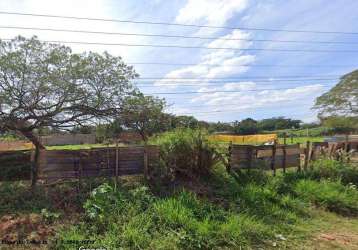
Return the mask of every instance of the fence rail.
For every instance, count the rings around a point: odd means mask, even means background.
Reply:
[[[31,159],[31,150],[18,150],[16,151],[0,151],[0,181],[6,181],[25,180],[30,179]]]
[[[230,158],[229,162],[232,169],[262,169],[267,170],[271,169],[274,170],[280,168],[285,169],[289,167],[300,167],[300,154],[301,152],[299,144],[289,145],[275,145],[264,145],[260,146],[248,145],[231,145],[229,150]]]
[[[46,180],[72,178],[79,178],[105,176],[115,176],[147,173],[148,167],[156,163],[159,158],[159,148],[156,146],[138,146],[136,147],[116,147],[100,148],[81,150],[55,150],[47,151],[45,150],[40,152],[39,167],[39,178]]]
[[[282,168],[285,172],[286,168],[294,167],[306,169],[311,161],[316,160],[321,157],[325,157],[333,159],[342,160],[342,152],[348,154],[347,160],[350,161],[356,161],[357,157],[353,154],[353,158],[349,154],[351,153],[358,152],[358,141],[348,141],[346,142],[331,143],[325,142],[307,142],[304,148],[299,145],[301,144],[285,145],[262,145],[258,146],[252,145],[230,145],[229,150],[229,167],[234,170],[245,169],[254,169],[271,170],[275,171]]]

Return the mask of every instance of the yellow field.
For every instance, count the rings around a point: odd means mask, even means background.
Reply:
[[[231,142],[235,144],[257,144],[274,141],[274,140],[278,139],[277,134],[258,134],[254,135],[247,135],[243,136],[231,135],[213,135],[209,137],[209,139],[214,141],[221,142]]]

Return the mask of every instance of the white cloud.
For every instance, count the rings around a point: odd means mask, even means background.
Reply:
[[[162,80],[156,82],[154,85],[172,88],[179,87],[178,80],[168,80],[171,78],[208,78],[229,77],[233,75],[241,74],[249,70],[249,66],[236,66],[239,65],[248,65],[255,61],[255,56],[251,55],[244,55],[239,49],[247,48],[251,46],[251,42],[245,41],[237,41],[217,39],[208,44],[208,47],[214,48],[217,47],[230,47],[238,49],[238,51],[226,50],[217,50],[207,51],[203,54],[200,62],[194,66],[190,66],[177,69],[170,72],[165,75]],[[250,34],[236,30],[226,35],[219,38],[248,38]],[[202,80],[193,82],[199,86],[205,85],[209,80]],[[170,82],[170,86],[164,85]],[[179,81],[183,83],[183,80]]]
[[[311,100],[313,97],[322,93],[323,85],[319,84],[296,87],[293,87],[289,89],[281,90],[259,90],[263,87],[258,88],[258,85],[253,82],[241,82],[237,83],[230,83],[226,84],[221,88],[209,88],[201,89],[201,92],[226,90],[241,91],[239,92],[226,92],[204,93],[199,96],[192,99],[191,103],[200,103],[205,108],[215,109],[219,108],[223,105],[231,105],[236,106],[238,110],[249,110],[259,108],[277,106],[281,107],[286,104],[295,102],[302,99]],[[228,108],[223,108],[220,110],[224,110]]]
[[[236,14],[244,10],[248,5],[248,0],[188,0],[186,4],[183,8],[179,10],[178,16],[176,17],[176,21],[180,23],[194,23],[198,22],[203,23],[209,25],[214,25],[218,26],[223,25],[231,18]]]
[[[179,107],[175,106],[171,106],[169,107],[164,111],[166,112],[176,114],[190,114],[191,110],[188,108]]]

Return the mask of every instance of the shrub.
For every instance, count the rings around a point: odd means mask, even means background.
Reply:
[[[168,132],[151,139],[151,143],[156,144],[160,146],[160,153],[162,161],[167,173],[173,175],[173,177],[178,176],[194,177],[200,175],[207,175],[215,164],[221,160],[221,155],[216,144],[207,140],[207,133],[201,130],[183,129],[178,129],[172,132]]]
[[[231,248],[236,249],[250,245],[261,244],[266,240],[273,237],[272,229],[254,217],[245,213],[237,214],[198,198],[195,194],[185,191],[181,191],[168,198],[157,198],[151,195],[145,187],[138,187],[134,189],[127,190],[122,187],[116,191],[109,184],[104,184],[93,191],[85,206],[86,210],[87,222],[79,225],[75,225],[60,232],[58,236],[59,241],[54,241],[55,246],[50,246],[55,249],[73,249],[73,246],[65,245],[66,239],[92,239],[96,241],[92,247],[103,246],[112,249],[208,249]]]
[[[343,184],[347,184],[351,183],[355,185],[358,185],[358,168],[352,165],[353,164],[346,163],[339,161],[323,159],[319,159],[319,160],[313,162],[312,168],[311,172],[312,178],[319,179],[324,178],[328,178],[336,180],[341,180]]]
[[[43,189],[40,188],[40,187],[33,192],[31,192],[29,187],[26,182],[22,181],[17,182],[0,182],[0,192],[1,196],[0,201],[0,215],[10,213],[21,213],[36,212],[40,213],[43,208],[47,209],[52,210],[52,208],[50,200],[47,196]]]
[[[347,186],[342,185],[339,181],[335,181],[323,180],[319,182],[311,180],[300,180],[295,186],[295,191],[297,196],[308,201],[312,202],[312,203],[326,208],[331,211],[343,214],[354,215],[358,215],[358,192],[355,186],[351,185]]]

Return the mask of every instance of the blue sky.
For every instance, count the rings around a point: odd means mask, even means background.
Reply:
[[[69,45],[77,52],[89,50],[100,52],[105,50],[115,55],[122,56],[127,63],[150,62],[184,64],[192,65],[135,65],[136,71],[144,78],[158,78],[154,80],[140,80],[136,81],[144,93],[195,92],[199,93],[180,95],[161,94],[170,105],[167,111],[178,114],[193,115],[199,119],[214,121],[231,121],[251,117],[257,119],[280,116],[302,119],[307,122],[316,121],[316,114],[311,109],[315,98],[323,93],[339,81],[337,77],[358,68],[358,53],[245,51],[238,50],[255,48],[266,49],[344,50],[358,50],[358,35],[348,34],[324,34],[293,32],[275,32],[187,27],[92,21],[6,15],[0,15],[0,26],[17,26],[47,28],[76,29],[96,31],[213,37],[217,39],[188,39],[89,34],[9,29],[0,28],[0,38],[11,38],[20,34],[27,37],[35,35],[44,40],[83,41],[111,43],[150,44],[213,47],[228,47],[238,49],[237,51],[228,50],[161,48],[90,45]],[[247,0],[155,0],[151,1],[77,0],[48,1],[42,0],[1,0],[0,11],[7,11],[128,20],[238,27],[267,28],[274,29],[358,32],[358,14],[358,0],[338,0],[334,1],[320,0],[267,0],[263,1]],[[348,44],[278,43],[236,40],[221,39],[255,39],[309,41],[344,42]],[[283,81],[279,76],[308,76],[302,81],[295,77],[290,77],[288,81]],[[171,78],[190,78],[190,80],[175,80]],[[261,79],[242,79],[246,78],[263,78]],[[257,65],[271,65],[266,67]],[[206,78],[199,80],[191,79]]]

